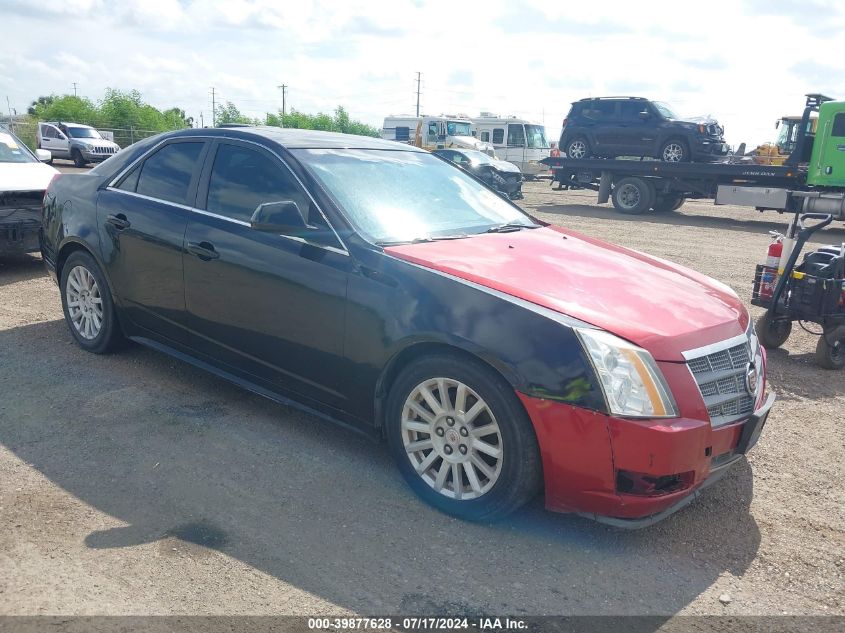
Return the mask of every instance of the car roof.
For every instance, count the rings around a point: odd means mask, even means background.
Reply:
[[[194,136],[199,133],[206,136],[252,140],[259,138],[272,141],[287,149],[376,149],[398,151],[421,152],[426,151],[408,144],[371,137],[331,132],[265,126],[251,126],[235,125],[231,127],[203,128],[198,130],[190,128],[171,133],[172,137],[185,136]]]
[[[89,125],[78,123],[59,121],[44,121],[42,123],[56,126],[60,124],[69,127],[76,127],[94,129],[96,129]]]
[[[608,96],[604,97],[593,97],[583,98],[573,103],[573,104],[591,101],[600,100],[632,100],[649,101],[649,99],[643,97],[625,96]]]

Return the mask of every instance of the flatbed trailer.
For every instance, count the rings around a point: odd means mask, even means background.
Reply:
[[[759,165],[732,158],[725,162],[704,163],[686,162],[666,162],[649,159],[574,159],[561,156],[543,159],[563,189],[590,189],[598,192],[598,201],[601,205],[611,199],[615,208],[623,213],[640,214],[650,210],[669,211],[679,208],[686,199],[713,199],[716,204],[752,206],[760,210],[770,209],[790,213],[826,213],[838,220],[845,220],[845,102],[834,103],[829,97],[814,94],[808,95],[801,128],[806,130],[811,113],[820,111],[819,139],[809,134],[800,137],[796,149],[784,165]]]

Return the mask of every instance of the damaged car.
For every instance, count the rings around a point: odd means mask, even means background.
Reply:
[[[522,186],[524,179],[518,167],[512,163],[492,157],[482,151],[449,149],[438,149],[431,153],[451,162],[472,174],[511,200],[523,199]]]
[[[39,149],[33,154],[14,134],[4,127],[0,127],[0,255],[18,254],[39,251],[39,234],[41,223],[41,206],[44,193],[52,178],[60,172],[45,163],[50,160],[51,156],[49,151]]]

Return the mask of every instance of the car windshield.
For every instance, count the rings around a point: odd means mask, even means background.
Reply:
[[[671,119],[677,119],[678,117],[674,112],[669,106],[669,105],[663,102],[659,102],[655,101],[653,104],[660,114],[666,118]]]
[[[38,162],[35,158],[23,145],[18,139],[9,133],[0,130],[0,163],[19,163]]]
[[[426,152],[356,149],[301,149],[292,151],[330,194],[351,223],[368,239],[375,243],[390,243],[463,236],[481,233],[503,225],[536,226],[524,213],[462,171]]]
[[[102,138],[98,131],[92,128],[74,127],[69,126],[67,129],[68,135],[74,138],[87,138],[100,139]]]
[[[542,148],[544,149],[550,147],[545,136],[545,130],[543,126],[537,125],[525,124],[525,130],[528,148]]]
[[[450,136],[471,136],[471,125],[469,122],[447,121],[447,134]]]

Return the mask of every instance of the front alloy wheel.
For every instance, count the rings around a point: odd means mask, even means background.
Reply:
[[[412,465],[422,480],[440,494],[453,499],[472,499],[482,496],[494,486],[501,472],[502,460],[502,435],[495,417],[486,402],[464,383],[451,379],[440,377],[427,380],[416,386],[406,400],[402,417],[402,440]]]
[[[680,141],[670,141],[664,145],[661,153],[661,157],[664,162],[686,162],[688,159],[686,148]]]
[[[503,517],[530,500],[540,490],[542,474],[539,449],[532,423],[512,386],[487,365],[465,354],[445,352],[420,358],[405,366],[392,382],[385,409],[385,428],[391,451],[399,469],[411,488],[428,503],[447,513],[470,520],[489,521]]]

